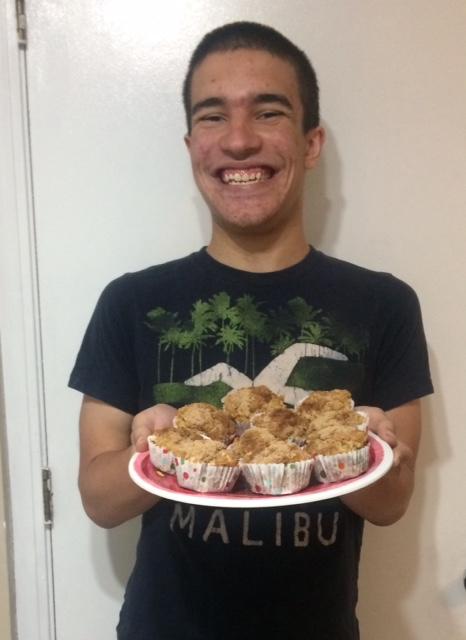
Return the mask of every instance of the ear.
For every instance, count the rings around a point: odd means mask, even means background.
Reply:
[[[186,146],[189,152],[191,143],[191,138],[189,134],[186,134],[184,137],[184,141]]]
[[[325,131],[323,127],[319,126],[309,130],[305,135],[306,141],[305,165],[306,169],[313,169],[316,165],[320,156],[325,140]]]

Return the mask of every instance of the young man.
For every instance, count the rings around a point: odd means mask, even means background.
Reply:
[[[194,51],[183,90],[189,132],[186,138],[195,180],[212,214],[212,236],[208,247],[183,259],[124,276],[111,283],[102,294],[87,332],[69,384],[84,393],[80,424],[81,444],[80,488],[86,513],[99,525],[110,528],[143,513],[143,522],[136,563],[126,594],[118,628],[119,640],[301,639],[356,640],[359,636],[356,615],[358,565],[364,519],[382,525],[393,523],[405,512],[412,492],[420,426],[419,398],[432,391],[419,306],[413,290],[390,275],[375,273],[326,256],[307,244],[303,228],[303,192],[306,171],[316,166],[325,137],[319,122],[318,91],[315,74],[305,55],[275,30],[253,23],[233,23],[208,34]],[[145,450],[147,435],[170,424],[177,406],[194,401],[219,402],[228,389],[245,383],[266,383],[291,403],[311,389],[348,387],[359,404],[370,405],[371,428],[394,448],[394,468],[374,485],[339,499],[275,509],[213,509],[161,500],[132,484],[126,469],[132,452]]]

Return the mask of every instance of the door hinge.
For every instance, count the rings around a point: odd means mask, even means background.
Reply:
[[[16,0],[16,17],[17,25],[18,43],[21,48],[26,48],[27,44],[27,26],[26,15],[25,0]]]
[[[43,501],[44,523],[45,528],[52,528],[53,524],[53,504],[52,499],[53,495],[52,488],[52,478],[51,471],[47,466],[42,469],[42,481]]]

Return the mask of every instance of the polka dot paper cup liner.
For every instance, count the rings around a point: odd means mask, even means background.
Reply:
[[[240,463],[240,467],[250,489],[254,493],[269,495],[284,495],[298,492],[309,485],[313,466],[313,459],[285,464],[280,463],[272,464],[264,464]]]
[[[175,473],[175,455],[171,451],[164,447],[158,446],[152,436],[149,436],[148,440],[150,461],[156,468],[163,472],[174,475]]]
[[[175,457],[175,471],[178,484],[184,488],[203,493],[231,492],[240,474],[240,467],[221,466],[213,465],[206,463],[197,463],[181,458]]]
[[[360,449],[349,453],[324,456],[325,455],[317,455],[314,459],[314,474],[317,480],[321,483],[328,483],[337,482],[356,477],[367,471],[369,464],[369,444]]]
[[[364,432],[368,430],[369,420],[369,416],[366,412],[358,410],[354,411],[360,416],[361,416],[363,421],[355,427],[359,430]]]

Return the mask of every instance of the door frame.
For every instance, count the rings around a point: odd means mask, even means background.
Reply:
[[[27,86],[27,50],[19,46],[16,29],[15,0],[0,1],[0,127],[2,142],[0,146],[0,341],[3,376],[4,413],[5,423],[2,427],[4,466],[4,482],[8,512],[7,533],[10,555],[11,613],[13,636],[20,640],[55,640],[52,542],[53,532],[44,522],[42,468],[47,467],[47,448],[40,319],[40,293],[38,288],[34,209],[28,121]]]

